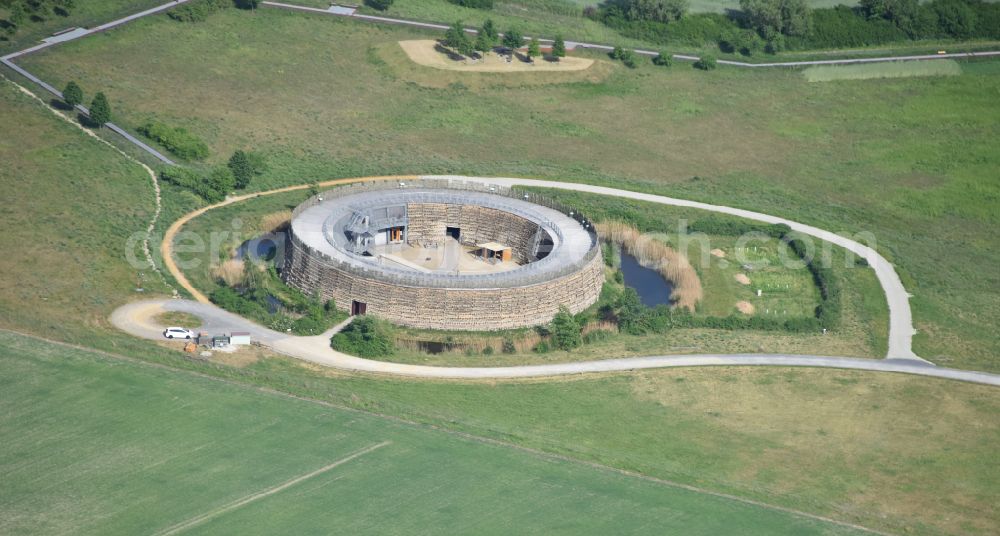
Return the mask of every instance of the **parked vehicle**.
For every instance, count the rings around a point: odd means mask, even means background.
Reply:
[[[172,339],[176,338],[191,339],[194,337],[194,333],[186,328],[178,327],[169,327],[164,330],[163,334],[165,338]]]

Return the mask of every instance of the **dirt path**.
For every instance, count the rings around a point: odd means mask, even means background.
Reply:
[[[143,168],[149,177],[154,191],[154,213],[146,229],[142,244],[143,254],[149,266],[160,278],[165,285],[172,290],[174,289],[165,278],[152,257],[149,242],[162,210],[160,185],[155,172],[147,165],[129,155],[117,147],[102,138],[92,131],[86,128],[77,121],[51,106],[31,91],[10,79],[5,78],[22,93],[38,102],[43,107],[61,119],[97,141],[109,147],[128,160]]]

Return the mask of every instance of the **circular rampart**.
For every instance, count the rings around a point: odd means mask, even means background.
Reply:
[[[603,284],[603,266],[599,244],[591,224],[579,213],[557,205],[536,194],[472,182],[426,179],[402,183],[380,182],[358,183],[322,192],[294,209],[282,275],[287,283],[309,294],[317,294],[325,300],[334,299],[338,307],[356,314],[373,314],[398,324],[421,328],[457,330],[493,330],[532,326],[548,322],[563,305],[575,314],[595,302]]]

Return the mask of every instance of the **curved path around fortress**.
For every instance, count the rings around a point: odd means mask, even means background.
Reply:
[[[161,242],[161,252],[165,267],[195,299],[167,299],[139,301],[122,306],[113,313],[110,321],[122,330],[139,337],[160,340],[162,327],[151,321],[153,317],[164,311],[180,311],[193,314],[203,319],[203,328],[212,331],[249,331],[255,340],[279,353],[318,364],[346,370],[430,378],[463,379],[492,379],[538,377],[670,367],[708,366],[800,366],[904,373],[1000,386],[1000,375],[939,367],[913,354],[912,347],[913,326],[907,293],[891,264],[873,249],[835,233],[770,215],[729,207],[592,185],[516,178],[494,178],[451,176],[393,176],[336,180],[320,183],[321,188],[365,180],[411,180],[415,178],[447,178],[505,186],[528,186],[554,188],[600,194],[669,205],[695,208],[728,214],[768,223],[783,223],[795,230],[841,246],[866,259],[874,270],[886,295],[890,311],[889,349],[885,359],[876,359],[784,354],[707,354],[650,356],[552,364],[499,367],[436,367],[367,360],[338,352],[329,347],[330,337],[348,321],[321,335],[309,337],[295,336],[270,330],[211,304],[203,294],[193,287],[173,261],[172,244],[179,229],[193,218],[209,210],[259,196],[308,189],[308,184],[240,196],[189,213],[172,224]]]

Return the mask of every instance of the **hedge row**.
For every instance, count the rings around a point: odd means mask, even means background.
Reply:
[[[182,22],[202,22],[211,14],[234,5],[233,0],[193,0],[170,10],[166,13],[171,19]]]
[[[206,158],[209,154],[209,149],[206,143],[196,136],[190,133],[184,128],[171,126],[159,121],[151,121],[137,128],[140,133],[164,146],[168,151],[185,160],[198,160]]]
[[[789,234],[781,238],[798,256],[804,260],[821,294],[821,303],[816,309],[816,317],[823,328],[832,330],[839,327],[841,316],[841,289],[837,277],[829,267],[822,266],[814,258],[810,258],[805,247],[802,242]]]

